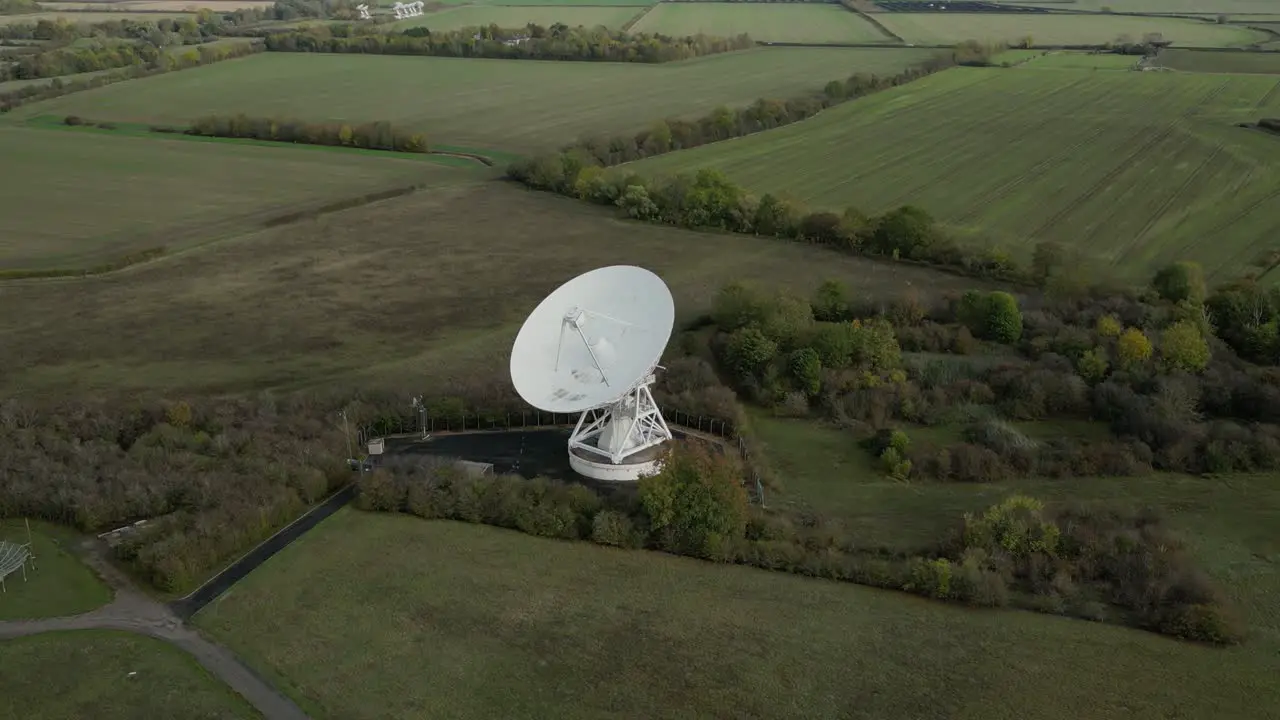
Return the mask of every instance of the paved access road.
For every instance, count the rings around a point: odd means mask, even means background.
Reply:
[[[184,624],[167,606],[152,599],[136,589],[126,576],[108,562],[105,556],[106,548],[100,540],[90,539],[82,544],[82,559],[110,585],[115,594],[114,600],[102,608],[76,616],[35,620],[0,621],[0,640],[59,630],[108,629],[139,633],[171,643],[189,653],[207,670],[242,696],[268,720],[309,720],[307,715],[295,704],[246,666],[228,650],[208,640]]]

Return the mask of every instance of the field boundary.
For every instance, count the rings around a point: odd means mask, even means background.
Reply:
[[[905,45],[906,43],[905,39],[894,33],[872,16],[856,6],[851,0],[837,0],[837,4],[846,10],[858,16],[876,28],[883,34],[890,39]]]
[[[415,160],[460,166],[456,163],[442,162],[441,158],[457,158],[477,162],[489,167],[496,166],[496,160],[480,153],[453,146],[438,146],[444,148],[423,153],[416,153],[353,147],[277,141],[248,138],[195,135],[190,135],[178,128],[176,132],[158,131],[152,125],[124,122],[106,122],[95,125],[93,121],[87,119],[84,125],[68,125],[53,115],[38,115],[23,122],[20,126],[34,129],[91,132],[110,135],[191,142],[218,142],[267,147],[281,147],[326,150],[336,152],[354,153],[405,160]],[[112,127],[101,127],[105,124]]]
[[[620,30],[625,33],[628,32],[640,22],[656,7],[662,3],[658,2],[651,5],[644,6],[640,11],[621,26]]]

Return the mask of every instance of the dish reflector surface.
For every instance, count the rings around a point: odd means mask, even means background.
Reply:
[[[514,343],[510,364],[513,386],[525,401],[544,411],[572,413],[609,404],[643,381],[658,362],[670,337],[674,321],[674,303],[669,289],[656,274],[636,266],[612,266],[589,271],[560,286],[543,300],[527,318]]]

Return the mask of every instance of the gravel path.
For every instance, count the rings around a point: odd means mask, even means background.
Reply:
[[[114,600],[102,608],[77,616],[21,621],[0,621],[0,640],[60,630],[110,629],[132,632],[156,638],[177,646],[192,655],[205,669],[224,682],[256,708],[268,720],[308,720],[308,716],[295,704],[241,662],[228,650],[206,639],[187,626],[167,607],[136,590],[128,578],[105,559],[105,546],[99,541],[90,539],[83,544],[82,559],[112,587],[115,593]]]

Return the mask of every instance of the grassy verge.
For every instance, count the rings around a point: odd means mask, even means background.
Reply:
[[[135,720],[139,718],[182,718],[186,720],[248,720],[262,717],[243,699],[217,681],[184,652],[161,641],[118,631],[93,630],[49,633],[0,642],[0,708],[6,707],[13,712],[5,716],[33,720]]]
[[[32,542],[37,568],[34,572],[28,565],[25,583],[20,571],[6,578],[7,591],[0,596],[0,621],[78,615],[106,604],[112,600],[111,590],[87,567],[76,558],[71,549],[79,538],[74,532],[45,523],[32,523]],[[0,521],[0,539],[18,543],[27,543],[26,529],[19,520]]]

